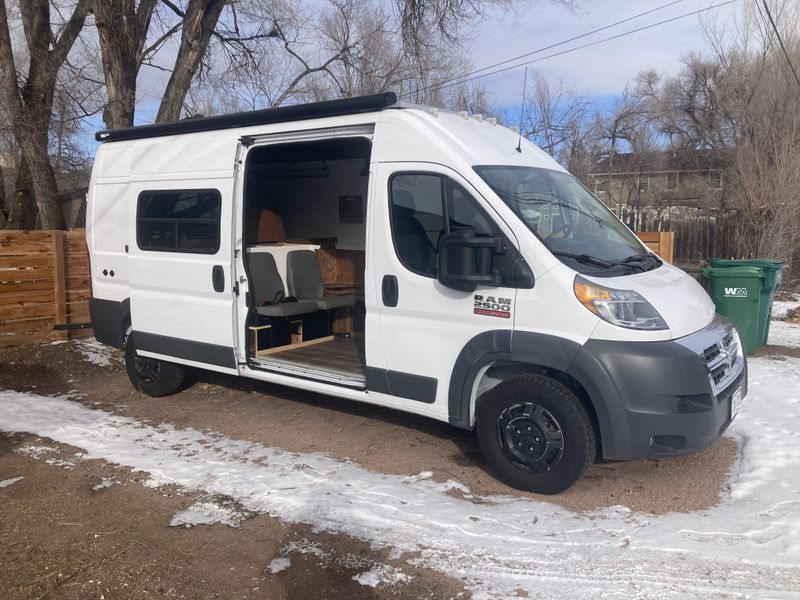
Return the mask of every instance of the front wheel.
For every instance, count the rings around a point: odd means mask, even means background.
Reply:
[[[497,385],[482,398],[478,406],[477,421],[478,441],[491,473],[503,483],[520,490],[544,494],[555,494],[567,489],[579,479],[595,458],[595,435],[591,420],[582,404],[575,394],[562,384],[544,375],[527,374],[517,376]]]
[[[128,336],[125,350],[125,357],[126,369],[130,380],[136,389],[150,396],[157,397],[165,396],[177,392],[184,380],[185,371],[181,366],[158,359],[141,356],[137,354],[132,336]]]

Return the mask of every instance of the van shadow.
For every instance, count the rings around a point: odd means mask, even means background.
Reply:
[[[334,411],[339,414],[356,416],[406,429],[410,432],[419,432],[451,443],[459,450],[449,458],[460,467],[476,467],[490,475],[480,450],[475,432],[461,429],[431,418],[394,409],[346,399],[261,381],[204,370],[195,370],[188,373],[183,389],[188,389],[202,383],[223,387],[228,390],[250,393],[257,393],[275,397],[311,407]]]

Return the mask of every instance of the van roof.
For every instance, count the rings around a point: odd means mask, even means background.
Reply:
[[[126,128],[99,131],[95,135],[95,139],[100,142],[108,142],[149,138],[180,134],[201,132],[251,126],[347,115],[379,111],[397,104],[397,96],[393,91],[379,94],[266,109],[208,117],[185,119],[178,122],[138,126]]]

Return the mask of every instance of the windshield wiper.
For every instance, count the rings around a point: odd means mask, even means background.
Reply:
[[[583,254],[578,254],[561,251],[550,251],[555,256],[569,258],[581,263],[597,266],[607,269],[612,268],[615,264],[591,255]]]
[[[639,254],[632,255],[613,263],[619,265],[624,265],[639,268],[644,272],[648,270],[641,264],[637,264],[647,261],[653,261],[655,267],[661,266],[662,262],[658,257],[650,253],[641,253]]]

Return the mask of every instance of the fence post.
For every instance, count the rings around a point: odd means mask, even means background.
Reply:
[[[674,232],[671,231],[667,232],[659,232],[659,253],[662,259],[670,263],[673,263],[674,247]]]
[[[55,325],[61,325],[66,323],[66,289],[65,270],[64,239],[63,232],[59,230],[51,231],[51,237],[53,249],[53,268],[54,290],[55,314]],[[62,339],[68,337],[68,332],[58,332],[56,336]]]

